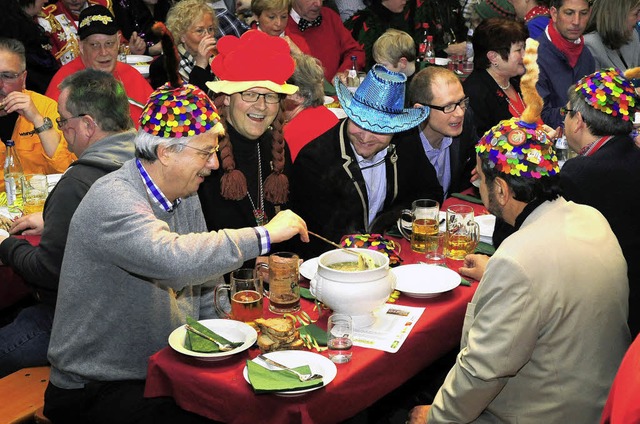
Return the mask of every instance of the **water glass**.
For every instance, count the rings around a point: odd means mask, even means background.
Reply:
[[[350,315],[336,313],[331,315],[328,319],[327,330],[327,335],[328,357],[335,363],[345,363],[350,361],[352,357],[352,348],[353,326],[352,319]]]

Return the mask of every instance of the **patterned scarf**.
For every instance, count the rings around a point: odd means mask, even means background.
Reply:
[[[298,23],[298,27],[301,32],[303,32],[307,29],[311,27],[319,27],[322,21],[322,15],[319,15],[317,18],[312,21],[309,21],[301,17],[299,22]]]
[[[573,42],[566,39],[558,32],[552,22],[550,22],[546,30],[550,40],[565,56],[572,68],[576,65],[584,46],[583,37],[581,36],[577,42]]]
[[[183,44],[179,44],[177,47],[180,57],[179,69],[179,73],[185,83],[189,83],[189,76],[195,65],[195,60],[193,56],[188,52]]]

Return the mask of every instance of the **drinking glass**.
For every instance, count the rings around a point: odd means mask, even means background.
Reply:
[[[464,260],[465,256],[473,252],[478,244],[479,238],[479,226],[474,220],[474,212],[472,207],[467,205],[452,205],[447,209],[446,224],[445,257],[455,260]]]
[[[263,298],[262,281],[256,269],[242,268],[232,272],[230,275],[230,283],[216,286],[214,293],[214,306],[219,315],[239,321],[247,322],[251,322],[263,316]],[[230,313],[225,310],[223,303],[225,298],[220,294],[224,291],[229,291],[231,302],[231,306]]]
[[[23,211],[25,215],[43,211],[44,206],[48,193],[48,187],[47,176],[43,174],[25,174],[22,181],[23,203]]]
[[[262,263],[255,265],[258,269],[263,268],[267,268],[269,272],[269,310],[275,313],[286,313],[295,312],[300,309],[299,265],[300,260],[297,254],[289,252],[280,252],[269,255],[268,263]]]
[[[429,199],[420,199],[413,202],[411,210],[403,210],[398,223],[398,227],[403,236],[407,239],[411,241],[411,249],[416,252],[425,253],[427,237],[438,233],[439,229],[439,224],[438,220],[439,214],[439,202]],[[409,235],[402,224],[406,217],[410,217],[412,231]]]
[[[331,315],[328,319],[327,330],[327,335],[328,357],[335,363],[345,363],[350,361],[352,356],[351,347],[352,349],[353,325],[351,316],[344,314],[336,314]]]

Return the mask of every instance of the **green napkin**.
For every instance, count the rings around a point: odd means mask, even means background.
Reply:
[[[468,202],[478,204],[483,204],[482,200],[476,197],[459,193],[454,193],[450,195],[452,197],[467,201]]]
[[[336,90],[334,86],[328,81],[325,78],[323,81],[323,86],[324,92],[326,96],[336,96]]]
[[[187,329],[185,340],[185,348],[194,352],[209,353],[214,353],[221,352],[217,344],[192,332]],[[235,347],[237,347],[243,344],[243,342],[232,342],[220,336],[191,317],[187,317],[187,323],[196,329],[222,343],[228,343]]]
[[[300,287],[300,296],[308,300],[315,301],[316,298],[311,293],[309,289],[304,287]]]
[[[307,335],[307,334],[316,340],[319,346],[327,346],[327,332],[318,327],[315,323],[303,326],[299,327],[298,329],[301,335]]]
[[[493,245],[483,242],[479,242],[474,252],[475,253],[485,254],[490,256],[494,254],[496,249]]]
[[[264,393],[268,393],[276,391],[289,391],[305,389],[317,387],[323,385],[323,379],[318,379],[301,382],[298,377],[294,374],[285,370],[270,370],[250,360],[247,360],[248,377],[253,389],[256,394]],[[293,368],[297,371],[304,374],[310,373],[312,369],[307,365]]]

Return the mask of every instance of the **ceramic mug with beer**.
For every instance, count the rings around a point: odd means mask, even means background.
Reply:
[[[414,252],[425,253],[426,247],[429,237],[437,235],[439,230],[439,202],[429,199],[418,199],[413,202],[411,210],[403,210],[400,218],[398,222],[398,227],[403,236],[407,239],[411,241],[411,247]],[[411,227],[411,234],[407,232],[403,224],[407,217],[410,217]]]
[[[261,263],[256,265],[257,268],[267,268],[269,273],[269,310],[275,313],[286,313],[295,312],[300,309],[300,300],[299,269],[300,259],[297,254],[289,252],[280,252],[269,255],[268,263]]]
[[[479,241],[479,226],[474,220],[474,212],[472,207],[467,205],[452,205],[447,209],[446,216],[445,257],[455,260],[463,260],[467,254],[473,253]]]
[[[257,271],[251,268],[241,268],[230,273],[230,283],[216,286],[214,293],[214,306],[219,315],[239,321],[247,322],[251,322],[263,316],[263,296],[262,281]],[[226,297],[221,294],[228,290],[231,307],[230,312],[224,311],[224,305],[226,302]]]

